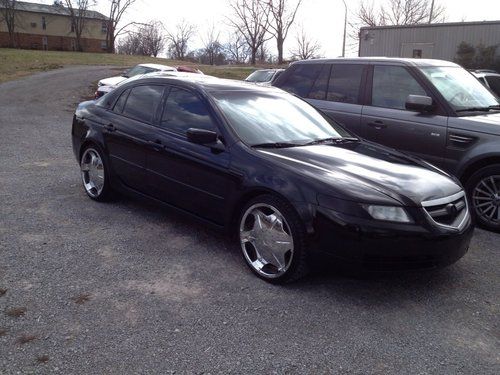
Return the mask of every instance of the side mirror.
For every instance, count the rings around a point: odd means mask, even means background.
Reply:
[[[187,137],[188,141],[194,143],[203,145],[207,145],[216,144],[218,141],[218,136],[216,132],[208,130],[193,128],[189,128],[187,131]]]
[[[435,107],[433,103],[433,99],[429,96],[417,95],[408,95],[405,105],[406,109],[409,110],[421,112],[429,112],[433,111]]]
[[[130,77],[128,75],[129,69],[127,69],[125,70],[121,73],[121,76],[128,78]]]

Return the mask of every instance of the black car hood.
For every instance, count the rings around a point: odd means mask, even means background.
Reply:
[[[343,145],[333,145],[329,144],[273,149],[259,149],[260,153],[292,168],[296,172],[327,185],[329,192],[321,192],[340,198],[368,202],[387,201],[389,197],[398,201],[404,205],[420,206],[422,201],[430,200],[445,197],[463,190],[458,184],[445,174],[433,169],[424,162],[386,148],[366,142],[357,142]]]

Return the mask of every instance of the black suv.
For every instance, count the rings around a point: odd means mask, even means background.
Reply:
[[[465,186],[478,223],[492,230],[500,231],[500,101],[470,73],[454,63],[437,60],[389,58],[354,58],[350,59],[324,59],[295,62],[272,84],[301,97],[360,136],[378,143],[411,153],[457,176]]]

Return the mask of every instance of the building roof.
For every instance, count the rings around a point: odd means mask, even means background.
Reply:
[[[395,25],[373,26],[365,26],[360,28],[360,30],[367,30],[390,29],[413,28],[420,28],[443,27],[468,26],[493,25],[500,25],[500,20],[496,20],[492,21],[483,21],[461,22],[455,22],[431,23],[407,25]]]
[[[16,4],[16,9],[20,11],[25,11],[30,12],[52,14],[58,15],[69,16],[70,14],[69,9],[63,5],[54,5],[27,2],[17,1]],[[100,13],[96,11],[90,10],[85,11],[85,17],[91,19],[96,19],[107,20],[107,17]]]
[[[306,64],[329,63],[348,63],[367,64],[372,63],[395,64],[393,63],[400,64],[410,66],[459,66],[452,62],[444,60],[434,59],[407,58],[393,57],[354,57],[352,58],[345,58],[323,59],[314,59],[297,61],[292,63],[292,65],[299,64]]]

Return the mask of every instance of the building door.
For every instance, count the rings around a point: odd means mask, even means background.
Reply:
[[[401,50],[401,57],[408,58],[433,58],[433,53],[434,43],[420,43],[402,43]]]

